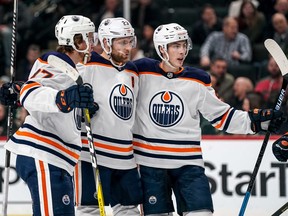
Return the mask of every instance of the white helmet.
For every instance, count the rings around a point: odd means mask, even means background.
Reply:
[[[58,40],[58,44],[60,45],[64,45],[71,46],[76,50],[80,52],[86,52],[89,48],[88,32],[89,33],[94,33],[95,31],[95,26],[93,22],[88,18],[80,15],[66,15],[68,16],[63,16],[58,22],[55,27],[55,35]],[[86,50],[79,50],[75,47],[74,40],[74,36],[77,34],[82,34],[83,39],[86,43],[87,47]]]
[[[110,55],[112,51],[111,46],[112,48],[112,41],[114,38],[133,37],[134,43],[133,42],[133,47],[137,46],[136,45],[136,37],[134,32],[134,28],[132,26],[129,21],[121,17],[117,17],[119,18],[109,18],[102,20],[102,21],[99,26],[98,31],[98,37],[100,41],[102,47],[105,52],[109,55]],[[107,41],[108,45],[111,48],[108,52],[105,48],[103,43],[104,37]]]
[[[187,48],[186,57],[188,53],[188,51],[192,49],[192,42],[188,34],[187,30],[178,24],[176,23],[171,23],[169,24],[161,25],[156,28],[153,36],[154,46],[159,57],[166,62],[170,61],[169,60],[169,58],[168,53],[167,55],[168,59],[164,59],[160,52],[159,47],[162,47],[166,53],[167,53],[167,44],[179,41],[186,40],[187,40]]]

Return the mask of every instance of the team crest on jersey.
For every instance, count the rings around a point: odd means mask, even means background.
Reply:
[[[151,100],[149,106],[149,110],[150,116],[154,123],[158,125],[159,126],[165,127],[169,127],[174,125],[178,123],[182,117],[184,112],[184,108],[183,103],[181,99],[176,93],[169,91],[164,91],[157,93]]]
[[[117,84],[113,89],[110,96],[110,106],[115,115],[124,120],[127,120],[131,118],[133,112],[134,98],[134,97],[133,93],[129,87],[124,84]]]

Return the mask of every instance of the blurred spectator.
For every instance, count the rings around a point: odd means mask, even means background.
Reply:
[[[143,50],[139,48],[139,43],[137,43],[135,49],[134,47],[131,51],[131,55],[130,60],[132,61],[136,61],[134,60],[140,59],[145,57]]]
[[[34,63],[41,54],[40,46],[33,44],[29,46],[27,51],[26,56],[24,59],[21,59],[17,67],[16,75],[15,76],[15,80],[24,81],[26,81],[27,80],[31,69]]]
[[[265,15],[266,17],[267,24],[266,29],[263,34],[264,34],[264,39],[273,37],[273,34],[275,30],[273,26],[273,15],[277,13],[283,14],[286,18],[287,20],[288,16],[288,0],[276,0],[275,2],[274,0],[274,5],[270,8],[268,9],[271,9],[267,11]],[[267,4],[266,0],[265,3],[262,4]]]
[[[136,5],[135,8],[132,8],[131,13],[131,23],[134,28],[140,30],[140,32],[143,28],[145,24],[149,24],[154,26],[158,26],[159,25],[160,13],[160,9],[157,3],[156,2],[158,1],[146,0],[138,0]]]
[[[123,15],[123,10],[122,6],[119,1],[120,0],[105,0],[104,4],[100,9],[98,14],[94,22],[95,26],[98,27],[102,20],[108,18],[118,17],[122,17]]]
[[[241,7],[241,6],[244,1],[245,0],[234,0],[236,1],[231,1],[228,8],[228,16],[233,17],[238,17],[240,15]],[[255,7],[256,9],[259,5],[259,2],[256,0],[249,0]]]
[[[239,77],[235,80],[233,88],[234,94],[234,95],[233,99],[229,102],[227,103],[229,104],[233,107],[237,109],[242,109],[243,102],[248,92],[253,92],[254,87],[252,82],[249,78],[245,77]]]
[[[265,103],[266,103],[266,107],[269,108],[273,107],[274,104],[277,99],[280,90],[282,85],[283,79],[281,72],[277,64],[274,59],[271,56],[270,58],[267,65],[267,70],[269,74],[268,76],[262,79],[258,82],[257,83],[254,90],[255,92],[261,94]]]
[[[7,111],[5,106],[1,104],[0,105],[0,136],[6,136],[7,134]]]
[[[246,96],[243,101],[242,108],[242,110],[249,112],[247,111],[257,108],[263,108],[264,103],[263,102],[262,95],[259,94],[254,92],[248,92],[246,95]]]
[[[215,58],[217,59],[213,59],[210,65],[210,69],[209,72],[212,76],[211,77],[211,83],[213,79],[214,80],[212,84],[220,99],[225,102],[231,101],[233,96],[233,92],[234,78],[231,74],[227,73],[227,63],[225,59],[221,58]]]
[[[218,17],[217,16],[214,8],[210,4],[206,4],[202,9],[201,14],[201,19],[195,22],[192,29],[192,40],[193,44],[195,44],[202,45],[209,34],[214,31],[221,31],[222,27],[222,20]]]
[[[139,43],[139,47],[142,51],[143,49],[144,55],[145,57],[154,58],[158,58],[155,56],[158,56],[154,48],[153,38],[153,34],[155,29],[153,26],[146,24],[143,29],[142,36],[142,37]]]
[[[238,65],[242,62],[250,62],[252,58],[252,52],[250,42],[248,38],[245,34],[238,32],[238,24],[234,17],[226,17],[223,23],[223,27],[222,31],[212,32],[205,41],[200,50],[200,65],[203,67],[208,67],[210,63],[211,59],[218,57],[224,58],[228,63],[228,65]]]
[[[272,16],[272,21],[274,30],[273,38],[280,46],[286,55],[288,54],[288,26],[286,17],[282,14],[281,13],[277,13]]]
[[[263,41],[263,32],[266,26],[266,21],[265,17],[263,13],[258,11],[255,5],[249,0],[243,0],[240,9],[240,13],[238,17],[237,18],[239,28],[239,32],[241,32],[248,36],[249,40],[250,40],[251,44],[259,43]]]

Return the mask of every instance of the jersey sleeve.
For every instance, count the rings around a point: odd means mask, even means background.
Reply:
[[[55,102],[56,96],[59,90],[63,90],[76,83],[67,75],[61,72],[47,64],[48,63],[39,59],[34,63],[29,76],[29,80],[22,86],[20,94],[20,102],[24,107],[30,113],[34,111],[47,112],[61,112],[57,106]]]
[[[210,86],[206,87],[201,85],[202,91],[201,89],[201,94],[202,99],[199,105],[199,110],[203,116],[205,118],[217,129],[226,131],[227,133],[238,134],[255,134],[251,129],[251,121],[247,112],[241,110],[237,110],[232,107],[228,104],[220,100],[216,95],[214,89]]]

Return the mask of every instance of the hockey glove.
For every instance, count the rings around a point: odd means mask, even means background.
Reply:
[[[90,85],[85,84],[83,85],[74,85],[65,90],[62,90],[57,93],[56,97],[56,101],[55,101],[58,107],[62,112],[67,113],[71,111],[75,108],[91,108],[94,106],[93,91]]]
[[[0,91],[0,103],[6,106],[12,106],[12,108],[17,108],[21,106],[20,101],[19,103],[18,97],[20,93],[20,90],[24,82],[18,81],[17,82],[13,82],[5,83],[1,86]]]
[[[288,133],[285,134],[273,143],[272,148],[273,153],[277,160],[282,162],[286,162],[288,158]]]
[[[253,109],[248,112],[249,116],[251,120],[251,129],[256,133],[257,133],[261,131],[267,131],[269,125],[269,131],[275,133],[279,130],[284,120],[284,118],[282,118],[283,113],[284,112],[271,109]],[[271,121],[273,122],[270,123],[270,120]]]

